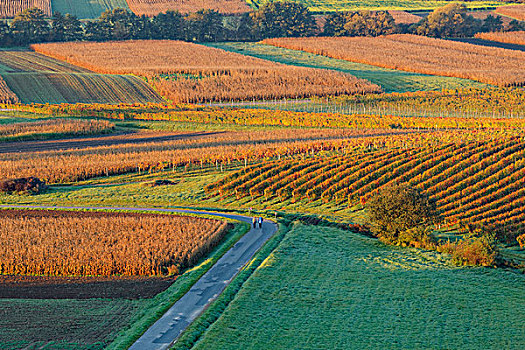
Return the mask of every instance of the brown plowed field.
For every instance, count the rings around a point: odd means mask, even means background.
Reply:
[[[93,298],[112,299],[135,299],[150,298],[163,291],[169,287],[174,281],[175,277],[72,277],[50,276],[28,276],[0,275],[0,298],[19,299],[89,299]]]

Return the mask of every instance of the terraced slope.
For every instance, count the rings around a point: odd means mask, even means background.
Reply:
[[[22,51],[12,50],[10,51],[0,51],[0,75],[22,103],[135,103],[160,102],[161,99],[150,86],[137,77],[126,75],[113,75],[97,74],[85,69],[60,61],[45,56],[31,51]]]

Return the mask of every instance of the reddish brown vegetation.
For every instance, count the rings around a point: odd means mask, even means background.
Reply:
[[[129,8],[137,15],[155,16],[166,11],[177,11],[183,13],[190,13],[198,11],[202,9],[208,9],[215,10],[219,12],[227,14],[234,13],[245,13],[252,10],[245,1],[241,0],[127,0]]]
[[[525,31],[518,31],[514,32],[499,32],[477,33],[474,37],[487,40],[500,42],[519,45],[525,45]]]
[[[397,24],[412,24],[417,23],[423,19],[422,17],[415,15],[405,11],[397,10],[389,10],[388,12],[391,14]]]
[[[498,7],[494,12],[501,15],[513,18],[518,20],[525,21],[525,5],[514,5],[512,6],[508,6]]]
[[[30,211],[4,210],[0,212],[0,239],[3,243],[0,247],[0,274],[83,276],[112,276],[116,275],[135,276],[155,276],[179,273],[183,269],[192,265],[210,251],[222,238],[226,231],[227,223],[209,219],[168,215],[92,212]]]
[[[11,194],[15,193],[20,194],[38,194],[44,191],[47,187],[45,183],[39,179],[35,177],[30,177],[26,178],[21,178],[2,181],[0,183],[0,192]]]
[[[390,35],[376,38],[361,37],[347,38],[284,38],[263,40],[263,43],[286,48],[305,51],[334,58],[374,65],[382,67],[426,74],[448,76],[477,80],[482,82],[504,86],[516,85],[520,86],[525,84],[525,71],[522,66],[525,61],[525,52],[491,47],[485,47],[464,43],[412,35]]]
[[[51,0],[5,0],[0,2],[0,18],[11,18],[24,10],[36,7],[42,10],[46,16],[51,16],[52,12],[51,4]]]
[[[327,70],[290,66],[209,47],[185,42],[167,41],[138,41],[95,43],[56,43],[32,45],[35,51],[100,73],[121,74],[134,74],[147,77],[149,82],[162,94],[175,102],[194,102],[264,98],[301,97],[373,92],[381,91],[379,87],[369,82],[344,73]]]

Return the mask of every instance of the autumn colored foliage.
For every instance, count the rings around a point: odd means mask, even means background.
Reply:
[[[71,135],[84,135],[97,134],[111,131],[114,127],[114,124],[108,121],[100,120],[82,120],[59,119],[50,120],[0,125],[0,141],[12,139],[25,139],[29,138],[33,139],[37,139],[48,134]]]
[[[501,15],[510,17],[521,21],[525,21],[525,5],[513,5],[511,6],[506,6],[498,7],[494,12]]]
[[[448,76],[475,80],[486,83],[503,86],[521,86],[525,84],[525,71],[522,66],[525,59],[525,52],[492,47],[487,47],[452,41],[413,35],[399,34],[374,38],[364,37],[349,38],[345,37],[335,38],[328,37],[322,38],[287,38],[265,39],[263,43],[285,48],[305,51],[330,57],[388,68],[433,75]]]
[[[241,170],[206,188],[209,192],[224,196],[277,198],[294,201],[303,200],[313,201],[317,200],[338,205],[364,204],[378,191],[387,186],[397,183],[406,183],[419,189],[434,201],[449,225],[459,224],[465,228],[467,224],[483,226],[498,234],[499,238],[511,242],[519,235],[525,233],[525,142],[522,137],[502,137],[491,140],[472,142],[450,141],[436,144],[405,145],[398,148],[380,147],[374,152],[355,151],[328,157],[316,157],[300,160],[296,159],[263,163],[262,166]]]
[[[35,51],[103,74],[133,74],[143,76],[163,95],[175,102],[194,102],[291,97],[304,97],[320,95],[333,95],[372,92],[380,92],[380,87],[365,80],[358,79],[348,74],[327,70],[290,66],[200,45],[178,41],[153,41],[138,41],[95,43],[55,43],[31,45]]]
[[[486,40],[494,41],[512,44],[521,45],[525,45],[525,31],[515,31],[511,32],[497,32],[477,33],[474,37]]]
[[[151,17],[167,11],[177,11],[181,13],[189,13],[196,12],[202,9],[208,9],[217,11],[225,14],[242,13],[250,12],[252,10],[245,1],[241,0],[159,0],[126,0],[130,9],[137,15],[145,15]]]
[[[5,0],[0,2],[0,18],[13,18],[19,13],[25,10],[33,8],[38,8],[42,10],[46,16],[52,16],[52,11],[51,0]]]
[[[0,247],[0,274],[17,274],[93,276],[112,276],[116,275],[135,276],[154,276],[180,273],[182,269],[191,266],[211,250],[225,235],[228,223],[217,220],[169,215],[120,213],[1,210],[0,215],[0,239],[3,243]]]

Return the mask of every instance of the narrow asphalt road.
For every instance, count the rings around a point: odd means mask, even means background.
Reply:
[[[277,225],[269,221],[264,221],[262,229],[253,227],[202,276],[183,297],[176,302],[168,311],[131,346],[129,350],[161,350],[168,349],[177,339],[181,334],[224,289],[264,243],[277,231]],[[162,212],[202,214],[210,215],[251,223],[251,217],[230,214],[181,209],[143,208],[111,207],[64,207],[13,205],[0,205],[0,208],[64,209],[134,210]]]

